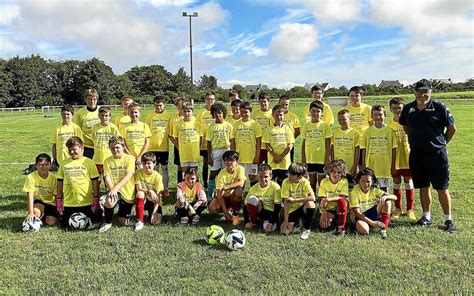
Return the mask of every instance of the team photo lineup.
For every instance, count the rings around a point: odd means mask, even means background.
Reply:
[[[43,226],[58,225],[67,230],[94,229],[101,233],[109,231],[114,224],[129,225],[135,231],[142,231],[146,224],[159,225],[167,215],[175,224],[198,225],[204,212],[239,229],[260,229],[266,233],[297,234],[306,241],[315,229],[341,236],[351,233],[367,235],[376,230],[382,239],[387,239],[390,221],[405,216],[417,226],[431,226],[431,187],[437,191],[444,216],[443,231],[457,233],[451,214],[451,197],[448,189],[450,172],[446,147],[456,132],[455,121],[448,107],[431,98],[432,86],[430,81],[423,79],[414,84],[414,101],[408,102],[394,95],[385,106],[363,104],[363,89],[357,86],[350,88],[347,95],[348,104],[335,114],[323,98],[323,88],[316,84],[311,90],[312,100],[304,108],[303,118],[291,112],[291,99],[287,95],[273,98],[261,91],[253,102],[240,100],[238,92],[230,90],[227,104],[218,103],[212,90],[205,94],[203,111],[194,112],[193,104],[184,97],[175,98],[175,108],[166,107],[164,96],[155,96],[153,105],[155,109],[142,119],[140,105],[127,96],[121,99],[122,113],[113,119],[111,107],[97,105],[99,94],[94,88],[86,90],[84,96],[86,106],[78,110],[66,104],[61,109],[61,121],[50,135],[51,153],[43,150],[35,159],[36,170],[27,175],[23,188],[28,200],[28,214],[22,225],[24,232],[36,232]],[[206,239],[210,245],[224,240],[223,229],[214,224],[208,228]],[[237,242],[243,247],[245,238],[240,230],[232,230],[232,249]],[[415,189],[419,189],[422,213],[414,213]],[[164,212],[162,206],[164,201],[173,200],[174,212]],[[168,169],[169,160],[177,166],[176,172]],[[170,174],[176,174],[176,184],[170,183]],[[299,136],[302,145],[294,145]],[[394,119],[385,121],[390,112]],[[295,150],[300,151],[300,160],[296,157]]]

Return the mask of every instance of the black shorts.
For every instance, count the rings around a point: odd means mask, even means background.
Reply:
[[[180,166],[180,162],[179,151],[174,145],[174,158],[173,162],[176,166]]]
[[[166,165],[164,166],[168,165],[169,153],[168,151],[152,151],[156,158],[156,162],[157,164]]]
[[[307,168],[308,174],[325,174],[324,168],[325,166],[324,164],[308,163],[307,164]]]
[[[257,217],[263,221],[269,221],[271,220],[273,216],[273,212],[262,208],[263,209],[259,212]]]
[[[76,207],[64,207],[63,214],[61,219],[61,223],[62,227],[67,228],[69,228],[69,219],[72,214],[80,212],[84,213],[88,218],[90,218],[93,223],[99,223],[102,217],[102,212],[100,211],[96,212],[98,213],[93,213],[91,209],[91,205],[86,205],[88,206]]]
[[[266,163],[268,163],[268,151],[265,149],[261,149],[260,151],[259,160],[259,164]]]
[[[432,185],[435,190],[443,190],[449,187],[450,174],[448,158],[446,149],[443,149],[431,152],[411,150],[409,157],[409,165],[411,170],[414,186],[416,188],[423,188]]]
[[[147,199],[145,199],[144,210],[147,211],[149,216],[151,216],[151,214],[152,214],[155,203]],[[162,212],[159,209],[161,206],[158,206],[158,211],[160,213]]]
[[[83,155],[88,158],[92,159],[94,155],[94,148],[86,147],[84,147],[84,153]]]
[[[203,162],[204,160],[203,165],[206,166],[207,166],[208,155],[208,151],[206,150],[200,150],[200,156],[204,157],[203,158]]]
[[[278,180],[276,181],[281,183],[284,182],[282,181],[288,177],[288,170],[274,169],[276,170],[272,170],[272,175],[274,180]]]
[[[59,218],[59,213],[58,213],[55,205],[53,205],[47,204],[40,200],[34,200],[34,204],[40,204],[44,206],[43,214],[43,218],[49,216],[56,217],[54,218]]]
[[[134,205],[134,203],[130,203],[132,204],[126,202],[122,199],[118,200],[119,208],[117,215],[118,217],[123,218],[129,219],[131,215],[132,210]]]
[[[288,219],[289,222],[293,222],[296,224],[298,224],[300,218],[302,219],[304,216],[304,204],[297,209],[289,214]]]

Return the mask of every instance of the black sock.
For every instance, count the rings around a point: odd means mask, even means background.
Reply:
[[[203,186],[207,188],[208,187],[208,183],[209,167],[207,166],[203,166],[202,176],[203,180],[202,179],[203,185]]]
[[[176,208],[176,211],[179,217],[186,217],[188,215],[188,211],[186,209],[182,208]]]
[[[180,170],[178,170],[177,173],[177,183],[179,183],[183,181],[182,171]]]
[[[206,208],[206,206],[201,206],[196,209],[196,213],[197,215],[201,215],[201,214]]]
[[[315,213],[315,209],[313,208],[307,208],[303,218],[303,228],[306,229],[310,229],[311,227],[312,221]]]
[[[111,223],[112,221],[113,214],[114,212],[114,208],[110,208],[110,209],[106,207],[104,207],[104,219],[105,223]]]

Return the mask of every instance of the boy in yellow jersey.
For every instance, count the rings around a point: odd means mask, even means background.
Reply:
[[[57,184],[56,207],[59,214],[62,215],[61,223],[64,228],[69,229],[69,219],[72,214],[80,212],[84,213],[89,219],[91,228],[99,223],[102,215],[99,203],[99,174],[95,165],[92,160],[84,156],[84,146],[83,141],[79,137],[73,136],[66,143],[70,156],[59,168],[57,175]]]
[[[291,99],[286,95],[281,95],[278,104],[284,108],[284,116],[282,120],[282,124],[288,126],[291,130],[294,135],[295,140],[300,134],[301,129],[300,128],[300,122],[298,116],[294,113],[288,110],[291,102]],[[291,149],[290,154],[290,161],[293,162],[294,160],[294,151],[295,150]],[[269,124],[271,125],[275,123],[273,116]],[[271,165],[273,169],[275,167],[274,166],[270,164]]]
[[[84,138],[84,156],[92,159],[94,152],[94,145],[92,135],[92,127],[99,123],[98,112],[98,108],[97,104],[99,96],[97,90],[93,89],[86,89],[84,97],[87,105],[79,110],[74,118],[74,123],[78,125],[82,130]]]
[[[231,150],[224,152],[223,159],[225,165],[225,169],[221,170],[217,176],[216,185],[217,194],[210,203],[208,209],[210,214],[216,214],[222,212],[226,221],[232,221],[232,225],[238,225],[240,221],[239,213],[243,196],[243,188],[245,184],[246,177],[245,174],[245,170],[242,166],[238,165],[239,155],[237,152]],[[229,213],[231,207],[232,209],[232,215]]]
[[[199,164],[200,154],[199,155],[202,133],[199,125],[193,116],[193,107],[189,105],[185,105],[182,110],[183,110],[183,119],[177,122],[174,127],[173,133],[174,143],[178,149],[179,153],[180,167],[183,168],[192,167],[197,168]],[[182,175],[181,178],[182,181]]]
[[[309,179],[313,190],[316,190],[316,184],[320,182],[325,176],[325,172],[324,170],[325,166],[329,164],[330,158],[330,149],[331,139],[330,128],[328,124],[322,120],[323,109],[324,107],[322,102],[315,100],[310,105],[311,121],[306,123],[305,124],[302,131],[302,156],[301,156],[303,165],[306,165],[309,176]]]
[[[201,127],[201,129],[203,134],[202,141],[200,149],[200,154],[203,159],[202,180],[205,188],[209,187],[208,186],[208,179],[209,171],[208,162],[207,141],[205,135],[207,135],[207,130],[209,125],[216,121],[215,120],[211,113],[211,107],[216,103],[216,98],[214,92],[208,91],[205,95],[205,109],[199,112],[196,118]]]
[[[240,96],[238,92],[236,90],[232,89],[231,89],[228,94],[227,96],[229,105],[229,108],[227,109],[229,117],[233,115],[233,112],[231,107],[231,103],[235,100],[240,100]]]
[[[29,174],[24,182],[23,191],[27,193],[28,203],[28,218],[31,222],[35,218],[42,220],[48,225],[55,225],[59,217],[59,214],[56,209],[55,202],[56,189],[57,185],[56,176],[48,171],[51,169],[51,157],[47,154],[43,153],[36,156],[35,163],[37,170]]]
[[[347,179],[344,177],[346,174],[346,165],[343,160],[338,159],[331,162],[328,167],[328,176],[321,181],[318,191],[318,197],[320,201],[320,210],[321,214],[319,224],[322,230],[328,229],[333,225],[333,223],[337,217],[337,224],[336,235],[341,236],[345,235],[345,226],[347,218],[347,201],[349,194],[349,188]]]
[[[278,219],[281,208],[281,202],[280,187],[276,182],[272,181],[272,168],[267,164],[261,164],[258,168],[258,183],[251,187],[244,202],[244,214],[245,228],[249,229],[255,227],[259,219],[262,223],[263,229],[269,234],[277,229]]]
[[[162,194],[164,198],[169,196],[169,174],[168,170],[169,148],[169,138],[170,122],[173,115],[165,111],[165,99],[161,96],[156,96],[154,99],[154,112],[149,113],[144,122],[150,127],[151,134],[149,150],[156,156],[156,163],[160,165],[156,167],[158,172],[161,166],[161,174],[163,178],[164,189]]]
[[[118,115],[115,119],[115,125],[119,128],[123,125],[130,123],[131,119],[129,115],[129,107],[132,102],[133,104],[133,100],[132,97],[128,96],[123,96],[121,99],[121,105],[123,110],[121,114]]]
[[[231,142],[231,149],[237,152],[241,155],[240,159],[240,163],[244,168],[250,182],[250,186],[254,185],[258,182],[257,173],[261,148],[261,144],[262,132],[259,124],[255,120],[251,119],[252,106],[251,102],[243,102],[240,108],[240,111],[242,119],[235,124],[233,130],[233,134]]]
[[[154,153],[148,152],[143,155],[142,160],[143,168],[138,169],[135,174],[136,194],[136,211],[137,221],[134,230],[139,231],[143,229],[144,223],[144,210],[147,210],[150,221],[152,225],[161,223],[162,219],[161,194],[163,190],[163,183],[162,176],[155,170],[156,160]]]
[[[119,206],[118,215],[120,224],[124,225],[128,225],[130,221],[130,217],[133,206],[135,202],[135,193],[134,195],[135,185],[134,177],[135,169],[135,157],[125,153],[125,142],[123,138],[119,136],[113,136],[109,141],[109,147],[112,152],[112,156],[106,159],[104,163],[104,178],[106,186],[108,190],[104,205],[104,221],[99,230],[100,234],[107,231],[112,227],[112,220],[115,206],[118,202]]]
[[[184,173],[184,181],[177,184],[176,202],[175,205],[176,213],[180,220],[180,224],[187,224],[191,220],[193,224],[198,224],[200,219],[200,215],[207,205],[207,197],[203,186],[198,181],[198,171],[194,168],[187,168]]]
[[[287,175],[288,168],[291,163],[290,156],[290,152],[293,148],[294,142],[295,144],[294,134],[290,127],[283,124],[283,120],[285,109],[282,105],[277,105],[272,108],[273,123],[269,126],[267,128],[262,137],[262,143],[265,145],[268,152],[268,163],[273,169],[272,173],[274,182],[275,180],[280,186]]]
[[[349,200],[349,206],[351,210],[351,216],[355,222],[356,230],[359,233],[363,235],[368,235],[370,231],[370,228],[381,229],[381,235],[382,239],[388,239],[387,232],[390,220],[390,216],[391,202],[396,200],[396,196],[387,194],[385,191],[377,188],[377,178],[372,169],[366,168],[358,172],[356,179],[357,184],[351,192]]]
[[[288,169],[288,178],[284,180],[281,189],[281,197],[284,208],[284,220],[280,229],[282,234],[287,235],[291,234],[294,231],[295,225],[301,218],[303,223],[303,230],[300,237],[304,240],[308,239],[311,232],[310,228],[315,211],[315,196],[309,180],[304,177],[306,174],[306,169],[301,163],[292,163]]]
[[[272,110],[270,107],[270,97],[267,93],[263,92],[258,95],[258,100],[260,108],[257,110],[253,111],[252,115],[252,119],[254,119],[260,126],[263,133],[270,124],[270,121],[272,117]],[[267,157],[267,153],[266,146],[262,145],[259,157],[259,163],[267,163],[268,158]]]
[[[405,132],[402,125],[400,125],[399,120],[401,112],[405,104],[402,98],[398,97],[396,98],[392,98],[389,102],[390,109],[393,114],[393,120],[388,123],[388,126],[394,130],[397,140],[395,168],[395,172],[392,172],[393,182],[393,192],[397,199],[395,203],[396,208],[392,216],[394,218],[399,218],[402,214],[402,193],[401,182],[403,177],[404,184],[406,195],[406,213],[409,219],[415,221],[416,217],[413,210],[414,202],[414,186],[411,175],[408,159],[410,151],[407,134]]]
[[[325,122],[330,126],[334,124],[334,118],[332,110],[330,106],[326,103],[322,101],[324,94],[322,87],[318,85],[314,85],[311,89],[311,93],[314,101],[320,101],[323,105],[323,110],[321,119]],[[304,108],[304,116],[305,122],[307,122],[311,121],[310,106],[311,103],[308,103]]]
[[[361,150],[363,168],[368,167],[372,169],[378,177],[378,183],[380,184],[380,188],[386,192],[390,182],[391,173],[395,171],[397,140],[394,132],[390,127],[385,124],[384,119],[386,115],[384,107],[381,105],[374,105],[371,112],[374,125],[365,130],[359,145]]]
[[[351,126],[361,135],[369,126],[373,124],[371,117],[371,106],[364,103],[362,103],[362,99],[363,89],[358,86],[354,86],[349,89],[348,95],[350,102],[343,108],[348,110],[351,116]]]
[[[346,177],[350,186],[354,184],[354,178],[357,172],[360,154],[359,147],[359,141],[360,137],[356,130],[351,127],[350,122],[351,117],[349,112],[347,109],[343,109],[338,112],[337,117],[340,127],[331,129],[331,140],[332,144],[331,149],[331,159],[333,160],[342,159],[345,163],[349,171]]]
[[[230,149],[230,142],[233,136],[233,127],[229,122],[225,121],[227,115],[227,111],[224,105],[218,103],[213,105],[211,109],[211,113],[216,122],[210,124],[207,131],[206,138],[207,143],[208,163],[211,167],[208,186],[208,198],[211,199],[214,195],[215,183],[215,179],[220,170],[224,167],[222,157],[223,154]]]
[[[240,99],[236,99],[231,102],[231,107],[232,113],[227,115],[226,120],[227,121],[233,126],[239,121],[241,120],[241,117],[240,108],[242,104],[242,102]]]
[[[99,108],[99,115],[100,123],[95,125],[92,132],[94,144],[94,153],[93,160],[97,167],[99,174],[102,175],[103,173],[103,163],[107,157],[112,156],[109,146],[109,141],[111,137],[119,135],[119,131],[116,125],[110,122],[111,112],[110,107],[103,106]]]
[[[177,109],[176,114],[173,114],[170,120],[170,124],[169,139],[173,144],[173,156],[174,154],[173,162],[177,167],[177,183],[181,182],[183,179],[182,169],[180,165],[180,159],[179,155],[178,144],[173,135],[176,124],[183,119],[183,109],[187,103],[184,97],[178,97],[175,101],[175,105]],[[207,160],[206,163],[207,165]]]
[[[61,165],[66,159],[70,157],[66,145],[67,140],[73,136],[76,136],[82,139],[83,135],[81,128],[77,125],[72,122],[73,118],[74,111],[73,107],[69,105],[62,106],[61,113],[62,121],[61,125],[53,130],[50,140],[50,142],[52,145],[52,151],[53,161],[57,161],[57,165]]]
[[[136,162],[137,166],[140,166],[141,158],[148,150],[150,141],[151,133],[149,126],[143,122],[140,121],[140,112],[141,106],[137,103],[132,103],[129,107],[129,114],[131,118],[131,123],[124,125],[120,128],[120,133],[123,137],[126,145],[125,148],[126,153],[131,155],[135,157]]]

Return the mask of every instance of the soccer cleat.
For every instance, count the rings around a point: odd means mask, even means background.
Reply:
[[[183,224],[187,224],[189,222],[189,218],[186,216],[180,218],[180,223]]]
[[[307,240],[309,237],[311,232],[312,231],[308,229],[304,229],[301,234],[300,238],[303,240]]]
[[[192,218],[192,224],[196,225],[197,224],[198,224],[200,220],[200,216],[196,214],[196,216],[195,214]]]
[[[393,213],[392,216],[392,218],[399,219],[402,214],[402,210],[397,208]]]
[[[232,218],[232,223],[234,226],[239,224],[240,222],[240,217],[237,215],[233,215]]]
[[[99,225],[98,223],[94,223],[90,220],[92,219],[89,219],[88,227],[86,227],[90,230],[97,228]]]
[[[381,237],[383,240],[384,240],[388,239],[387,231],[386,230],[382,230],[380,231]]]
[[[457,233],[457,230],[452,220],[448,220],[446,221],[445,221],[443,229],[446,233],[447,232],[454,234]]]
[[[139,231],[143,229],[144,225],[145,224],[141,221],[137,221],[134,227],[134,231]]]
[[[335,233],[336,236],[345,236],[345,229],[340,227],[338,227]]]
[[[409,220],[415,221],[416,219],[416,217],[413,210],[409,210],[405,213],[407,213],[407,216]]]
[[[426,217],[422,216],[416,223],[416,225],[421,226],[431,226],[432,224],[432,220],[428,220]]]
[[[112,228],[112,224],[110,223],[103,223],[99,230],[99,233],[103,233],[107,231]]]
[[[163,197],[165,197],[165,198],[170,196],[170,194],[169,189],[164,189],[162,192]]]

